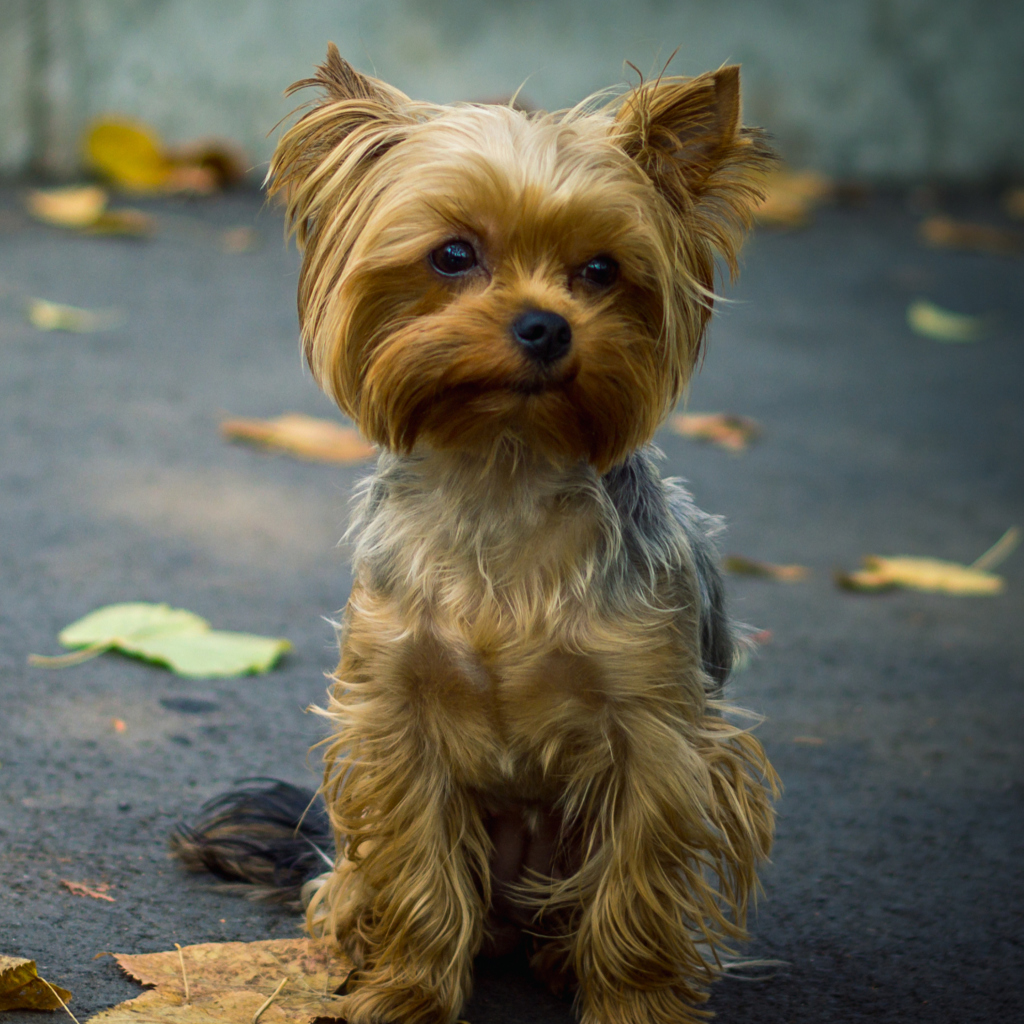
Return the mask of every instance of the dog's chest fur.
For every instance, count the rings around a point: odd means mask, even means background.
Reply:
[[[430,455],[401,458],[385,455],[367,486],[354,529],[356,582],[343,636],[343,659],[391,689],[394,713],[415,716],[485,790],[500,789],[514,777],[519,797],[571,747],[607,743],[622,705],[632,700],[653,703],[687,693],[702,702],[703,678],[699,665],[697,588],[688,538],[669,508],[666,489],[645,457],[637,454],[616,476],[599,477],[585,464],[565,470],[525,465],[489,466]]]

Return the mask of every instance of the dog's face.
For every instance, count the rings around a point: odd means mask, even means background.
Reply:
[[[317,379],[369,438],[391,449],[409,451],[418,443],[437,449],[493,453],[500,445],[518,446],[554,462],[587,460],[603,472],[647,440],[680,395],[696,360],[710,311],[715,248],[731,261],[766,155],[738,125],[738,73],[734,67],[692,81],[664,80],[635,90],[613,105],[553,115],[527,115],[507,107],[424,105],[352,70],[332,48],[314,83],[327,89],[327,98],[284,135],[270,172],[274,190],[283,189],[304,255],[299,302],[306,352]]]

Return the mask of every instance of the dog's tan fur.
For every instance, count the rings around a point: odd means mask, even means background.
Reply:
[[[355,582],[341,631],[342,653],[326,714],[332,724],[323,790],[338,839],[339,861],[309,906],[309,926],[340,941],[359,964],[346,1005],[351,1023],[454,1021],[470,990],[472,960],[488,937],[497,823],[517,819],[526,833],[550,834],[549,855],[502,892],[533,937],[534,965],[556,987],[574,988],[584,1024],[665,1024],[694,1018],[730,944],[741,939],[758,863],[770,852],[775,776],[755,738],[726,719],[701,662],[701,601],[691,545],[679,526],[637,556],[602,477],[645,443],[680,396],[698,356],[711,308],[715,251],[732,263],[767,155],[739,122],[738,69],[641,85],[621,98],[556,114],[526,115],[509,107],[429,106],[353,71],[332,48],[314,80],[327,95],[282,137],[269,174],[304,252],[298,300],[306,352],[318,381],[384,452],[355,527]],[[555,311],[573,326],[571,353],[543,374],[509,341],[510,320],[529,307]],[[452,281],[432,271],[427,255],[453,237],[471,241],[480,267]],[[579,269],[597,254],[612,254],[621,272],[613,286],[596,288]]]

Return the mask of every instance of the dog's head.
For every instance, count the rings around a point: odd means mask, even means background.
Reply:
[[[439,449],[489,453],[507,443],[556,462],[587,460],[603,472],[647,440],[682,393],[700,351],[711,308],[716,252],[732,265],[768,155],[755,134],[739,126],[739,69],[731,66],[694,79],[660,78],[603,104],[590,100],[567,112],[527,114],[507,106],[427,105],[351,69],[332,44],[315,78],[292,87],[319,86],[326,95],[281,138],[270,169],[271,189],[286,196],[289,222],[304,253],[298,305],[306,354],[318,381],[370,439],[392,450],[409,451],[418,443]]]

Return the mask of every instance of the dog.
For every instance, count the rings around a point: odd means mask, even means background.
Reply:
[[[732,269],[772,156],[759,132],[741,126],[738,66],[689,79],[665,76],[557,113],[524,112],[513,106],[415,102],[391,86],[353,70],[332,44],[315,76],[291,88],[317,87],[320,97],[280,138],[267,178],[303,254],[297,304],[305,353],[316,380],[381,452],[375,473],[362,485],[353,527],[354,585],[339,629],[341,656],[327,704],[323,803],[303,817],[310,795],[276,782],[253,785],[223,797],[173,840],[182,861],[295,898],[305,882],[308,929],[339,944],[357,965],[344,996],[350,1024],[453,1022],[469,996],[474,956],[525,945],[533,968],[554,990],[573,994],[582,1024],[673,1024],[706,1016],[700,1005],[736,947],[772,841],[777,778],[757,740],[734,720],[720,693],[737,651],[713,547],[719,521],[700,512],[679,482],[659,477],[651,437],[683,394],[701,352],[714,300],[716,257]]]

